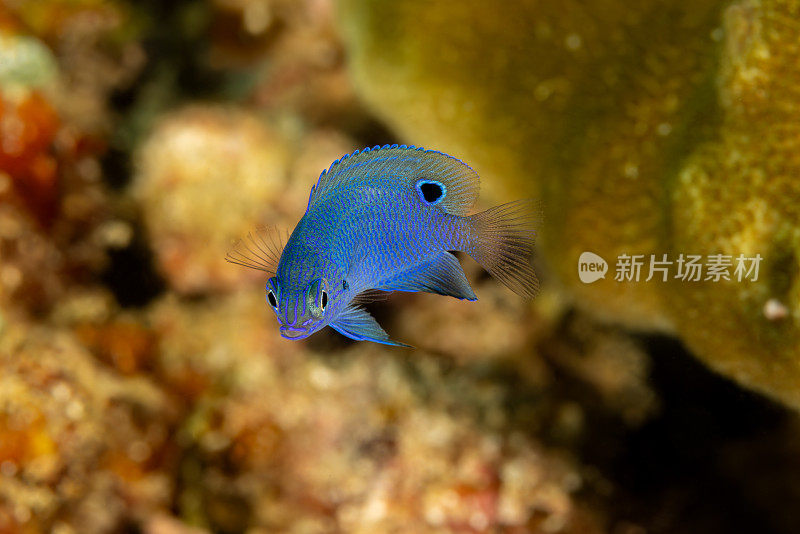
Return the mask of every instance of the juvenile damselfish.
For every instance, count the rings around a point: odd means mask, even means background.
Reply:
[[[403,145],[388,145],[357,151],[334,162],[312,189],[305,215],[300,220],[281,252],[275,241],[252,235],[228,254],[228,261],[274,274],[266,283],[266,299],[278,317],[282,337],[295,340],[304,338],[327,326],[354,340],[366,340],[389,345],[406,346],[390,338],[363,306],[364,296],[377,291],[429,292],[472,301],[477,299],[453,251],[461,251],[471,256],[487,271],[518,294],[530,298],[536,294],[539,286],[530,261],[540,212],[535,201],[525,200],[505,204],[467,216],[479,193],[479,175],[460,160],[441,152]]]

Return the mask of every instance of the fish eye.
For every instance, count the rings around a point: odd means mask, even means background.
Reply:
[[[269,303],[273,308],[277,310],[278,305],[276,297],[274,293],[271,289],[269,289],[267,295],[267,299]]]
[[[276,277],[273,277],[268,280],[266,285],[267,295],[267,300],[270,306],[274,309],[277,314],[278,310],[279,304],[277,296],[278,286]]]
[[[327,290],[327,282],[323,279],[317,279],[310,284],[306,297],[306,303],[312,315],[320,320],[323,317],[329,301],[329,296]]]

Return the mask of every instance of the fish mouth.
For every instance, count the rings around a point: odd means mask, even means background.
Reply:
[[[281,336],[287,339],[295,340],[304,338],[308,336],[309,332],[308,328],[303,327],[285,326],[280,326],[280,332]]]

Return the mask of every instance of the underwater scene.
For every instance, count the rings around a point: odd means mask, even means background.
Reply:
[[[800,529],[800,0],[172,0],[0,0],[0,534],[322,534],[335,533],[794,534]]]

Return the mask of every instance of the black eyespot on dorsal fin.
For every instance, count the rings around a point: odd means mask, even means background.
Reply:
[[[446,196],[446,187],[440,181],[425,179],[421,179],[417,181],[416,186],[422,200],[429,205],[434,205],[440,202]]]

